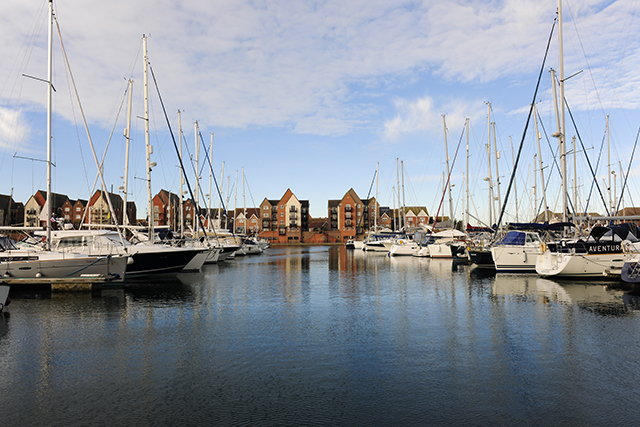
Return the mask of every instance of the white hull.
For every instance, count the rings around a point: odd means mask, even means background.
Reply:
[[[392,245],[389,251],[389,256],[410,256],[415,254],[420,250],[420,246],[417,243],[410,242],[402,244],[396,244]]]
[[[606,277],[606,271],[621,269],[626,261],[625,255],[620,253],[608,254],[587,254],[561,253],[547,251],[538,257],[536,265],[536,272],[543,277],[561,277],[584,278],[602,278]]]
[[[495,266],[496,272],[532,273],[536,273],[536,264],[538,256],[542,253],[540,246],[511,246],[492,246],[491,251]]]
[[[388,250],[384,245],[382,242],[376,241],[375,242],[371,242],[365,243],[363,249],[364,251],[381,252],[388,252]]]
[[[102,276],[111,281],[124,281],[128,257],[115,255],[93,256],[77,253],[50,252],[42,251],[13,250],[2,252],[0,259],[0,273],[3,277],[20,279],[71,278],[77,278],[93,276]]]
[[[354,249],[358,250],[362,250],[364,246],[364,241],[353,241]]]
[[[430,252],[428,246],[418,249],[420,250],[412,256],[421,257],[430,257]]]
[[[451,248],[450,245],[442,244],[431,244],[428,245],[430,256],[433,258],[452,258]]]

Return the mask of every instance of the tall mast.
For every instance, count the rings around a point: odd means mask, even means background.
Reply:
[[[246,207],[245,186],[245,178],[244,167],[242,167],[242,183],[243,187],[242,191],[243,201],[243,206],[244,226],[244,234],[248,234],[247,220],[246,211]]]
[[[375,207],[374,226],[374,231],[377,231],[377,219],[379,214],[378,203],[378,180],[379,172],[378,174],[379,168],[379,162],[377,162],[376,167],[376,189],[375,204],[374,209]]]
[[[515,218],[516,222],[519,222],[518,216],[519,210],[517,191],[516,180],[517,176],[514,171],[514,178],[513,180],[514,188],[515,208],[516,206]],[[515,164],[514,152],[513,145],[513,141],[511,136],[510,134],[510,139],[512,158],[512,163]]]
[[[401,218],[400,211],[400,189],[399,168],[399,160],[397,157],[396,159],[397,182],[397,198],[398,202],[397,205],[398,205],[396,221],[396,231],[400,229],[400,221],[401,223],[400,216]]]
[[[183,191],[183,187],[185,183],[184,176],[184,170],[182,166],[182,137],[181,116],[181,112],[182,111],[178,110],[178,127],[179,145],[180,167],[180,180],[179,201],[180,223],[180,235],[184,237],[184,216]]]
[[[51,198],[51,168],[52,120],[52,46],[53,24],[53,1],[49,0],[49,7],[48,30],[48,51],[47,92],[47,196],[45,205],[47,209],[46,217],[47,219],[47,232],[46,249],[51,250],[51,215],[53,202]]]
[[[128,217],[127,203],[128,183],[128,176],[129,156],[131,137],[130,139],[131,126],[132,100],[133,80],[129,79],[128,83],[129,85],[128,104],[127,127],[125,131],[126,147],[124,176],[123,195],[124,212],[123,217],[123,225],[129,225],[130,221]]]
[[[143,42],[144,80],[144,94],[145,124],[145,137],[146,155],[147,177],[147,188],[148,210],[148,224],[149,242],[154,243],[154,217],[153,202],[151,190],[151,168],[157,164],[150,162],[150,156],[153,152],[153,148],[150,144],[149,113],[148,86],[148,67],[147,44],[147,40],[145,35],[143,35]]]
[[[207,214],[208,222],[208,228],[211,229],[211,209],[212,187],[212,180],[213,170],[211,166],[209,169],[209,190]],[[213,143],[214,133],[211,133],[211,137],[209,155],[209,162],[212,166],[213,154]]]
[[[537,111],[534,103],[533,110],[535,127],[535,131],[538,153],[538,159],[540,174],[541,183],[544,205],[545,222],[549,222],[549,217],[548,206],[546,198],[546,191],[545,186],[543,164],[542,159],[541,148],[540,143],[541,135],[538,130],[537,115]],[[537,204],[536,202],[535,210],[537,210]]]
[[[404,170],[403,161],[401,161],[401,166],[402,186],[402,212],[403,226],[406,230],[406,206],[405,199],[404,178]]]
[[[237,186],[238,180],[238,171],[236,170],[234,198],[234,221],[233,226],[235,231],[237,231],[237,190],[238,184]]]
[[[574,210],[577,214],[578,210],[578,188],[577,165],[577,158],[576,154],[577,150],[576,145],[576,140],[575,135],[572,139],[573,152],[574,168],[574,200],[573,202]]]
[[[451,223],[453,229],[455,224],[454,220],[453,203],[451,187],[450,182],[450,176],[451,170],[450,170],[448,150],[447,135],[446,123],[445,118],[445,114],[442,115],[443,120],[444,138],[445,147],[446,165],[446,175],[444,178],[443,185],[446,185],[447,181],[449,182],[448,188],[449,200],[449,206],[450,210],[449,211]]]
[[[469,191],[469,117],[466,120],[466,175],[465,179],[466,189],[466,200],[465,207],[466,205],[465,214],[464,220],[465,222],[464,227],[465,231],[469,223],[469,204],[470,200]]]
[[[499,210],[501,205],[500,184],[500,178],[498,164],[498,160],[500,157],[500,153],[497,148],[496,135],[495,126],[495,122],[493,122],[492,125],[493,136],[494,148],[495,158],[496,178],[497,198],[497,202],[496,217],[498,217],[500,213]]]
[[[493,191],[492,175],[491,170],[491,123],[490,118],[491,104],[487,101],[488,111],[488,140],[486,148],[487,148],[488,170],[489,196],[489,224],[492,225],[493,223],[493,206],[494,202]]]
[[[219,188],[218,209],[218,228],[223,228],[222,225],[222,213],[221,209],[222,201],[222,193],[224,185],[224,173],[225,163],[223,160],[222,164],[221,173],[220,175],[221,179],[221,188]]]
[[[611,195],[611,166],[609,136],[609,115],[607,115],[606,120],[607,145],[608,157],[608,191],[610,208],[609,210],[612,214],[615,208],[613,202]]]
[[[568,188],[567,183],[566,146],[566,137],[565,114],[564,101],[565,97],[564,90],[564,72],[563,49],[563,30],[562,7],[562,0],[558,0],[558,25],[559,31],[558,35],[559,41],[559,75],[560,97],[560,103],[561,127],[559,131],[559,146],[562,175],[562,191],[563,211],[562,218],[565,223],[567,220],[567,192]]]
[[[200,213],[199,208],[199,182],[200,178],[199,167],[199,155],[198,132],[198,123],[196,120],[194,124],[195,144],[195,170],[196,174],[195,179],[195,193],[194,197],[195,203],[195,213],[193,226],[195,231],[195,235],[198,236],[198,221]]]

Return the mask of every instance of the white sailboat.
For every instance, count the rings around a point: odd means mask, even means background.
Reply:
[[[128,255],[111,254],[90,256],[80,252],[59,252],[51,250],[51,212],[52,208],[51,197],[51,163],[52,107],[52,45],[53,23],[54,17],[52,0],[50,0],[48,16],[48,47],[47,104],[47,201],[45,205],[44,219],[46,220],[45,247],[35,246],[30,249],[17,248],[11,239],[3,236],[0,240],[0,273],[6,282],[26,283],[30,281],[45,282],[49,280],[62,278],[67,280],[93,278],[108,281],[124,281]]]

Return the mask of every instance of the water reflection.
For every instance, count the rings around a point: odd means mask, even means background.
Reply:
[[[640,414],[636,404],[640,371],[635,368],[640,337],[639,290],[625,285],[548,280],[532,275],[498,275],[444,259],[397,257],[336,247],[272,248],[264,254],[204,267],[202,273],[131,282],[89,294],[16,293],[6,314],[0,317],[0,392],[4,397],[3,422],[7,425],[40,425],[47,419],[50,425],[304,425],[577,425],[634,424]]]

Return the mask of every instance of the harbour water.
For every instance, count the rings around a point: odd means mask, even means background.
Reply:
[[[263,254],[204,267],[203,272],[150,281],[130,282],[92,294],[56,294],[12,291],[12,302],[0,320],[0,420],[6,426],[97,426],[102,425],[247,426],[600,425],[637,425],[640,414],[640,291],[617,284],[590,282],[557,282],[530,275],[493,275],[449,261],[424,258],[390,258],[385,255],[320,246],[272,248]]]

